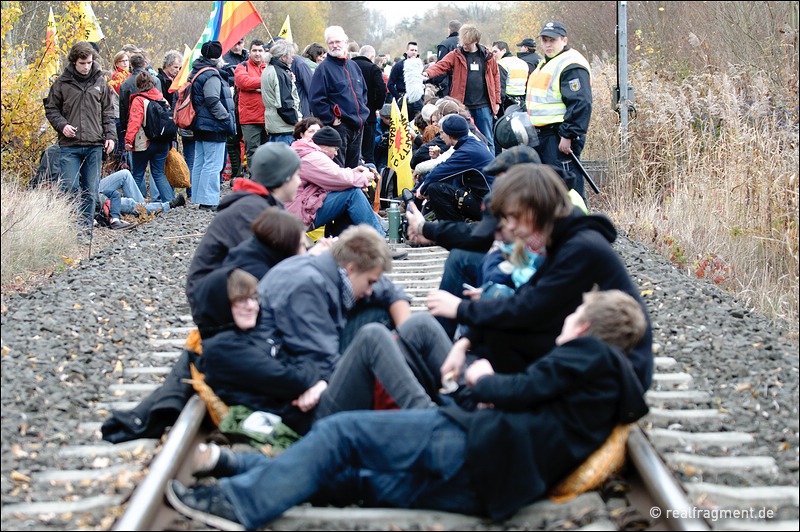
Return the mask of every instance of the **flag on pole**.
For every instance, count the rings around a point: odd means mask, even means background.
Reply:
[[[60,60],[57,45],[57,31],[52,7],[50,7],[45,43],[45,50],[42,69],[46,72],[48,79],[54,75],[60,73]]]
[[[278,35],[281,38],[293,44],[293,39],[290,24],[290,18],[288,14],[286,19]]]
[[[184,59],[184,64],[169,88],[169,92],[174,92],[187,80],[193,63],[201,54],[202,45],[206,42],[216,40],[220,41],[223,50],[223,54],[230,50],[235,44],[255,27],[264,22],[251,1],[215,1],[207,25],[195,46],[187,56],[189,60]]]
[[[101,29],[98,21],[91,6],[91,2],[87,1],[82,1],[80,4],[80,11],[81,23],[86,32],[85,40],[89,42],[98,42],[104,38],[104,35]]]
[[[398,107],[397,103],[393,98],[391,110],[391,120],[389,134],[388,167],[395,170],[397,177],[397,193],[400,193],[404,188],[413,189],[414,183],[410,165],[412,154],[412,144],[408,129],[407,105],[404,97],[401,111]]]

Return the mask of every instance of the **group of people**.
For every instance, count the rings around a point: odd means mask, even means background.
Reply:
[[[223,402],[274,416],[300,439],[275,458],[206,445],[195,456],[197,475],[218,477],[218,482],[188,487],[173,480],[166,497],[178,511],[221,529],[257,529],[303,501],[445,510],[503,519],[542,496],[601,446],[617,425],[630,423],[647,413],[644,394],[652,382],[652,333],[646,308],[623,263],[611,247],[617,232],[605,215],[588,213],[575,177],[565,161],[583,147],[591,109],[591,80],[588,62],[568,46],[564,25],[551,21],[539,33],[545,56],[531,68],[536,42],[525,38],[517,58],[501,40],[486,48],[476,27],[452,22],[436,63],[421,68],[414,42],[384,80],[371,45],[354,49],[341,26],[325,29],[325,47],[308,47],[300,57],[287,41],[239,43],[234,51],[233,88],[219,41],[205,43],[190,75],[197,118],[191,132],[195,151],[191,200],[216,212],[198,246],[187,274],[186,294],[201,342],[186,350],[165,382],[185,387],[192,363]],[[385,275],[393,266],[382,223],[362,191],[375,177],[368,158],[370,122],[379,128],[388,123],[386,100],[405,97],[416,116],[414,166],[417,182],[406,206],[409,239],[420,244],[436,243],[450,250],[440,288],[427,295],[427,311],[411,315],[408,295]],[[83,175],[80,161],[113,150],[117,136],[110,90],[91,54],[76,53],[48,102],[48,116],[66,148],[68,175]],[[496,153],[492,136],[494,118],[513,105],[525,108],[540,141],[535,150],[525,144]],[[136,147],[136,128],[149,98],[165,95],[145,69],[136,75],[126,123],[122,121],[123,81],[120,85],[120,120],[126,144]],[[104,438],[147,434],[157,420],[147,415],[175,397],[156,393],[130,416],[117,415],[103,426]],[[244,143],[247,172],[234,181],[231,193],[220,198],[219,179],[230,139],[239,135]],[[96,87],[91,114],[60,115],[60,92]],[[305,232],[330,223],[344,214],[353,225],[308,247]],[[448,93],[426,98],[419,81],[435,83]],[[127,192],[136,173],[107,185]],[[144,142],[150,168],[162,148]],[[293,69],[298,64],[312,72],[307,86]],[[429,203],[435,222],[420,210]]]

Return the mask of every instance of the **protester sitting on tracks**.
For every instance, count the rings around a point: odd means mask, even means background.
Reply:
[[[120,213],[132,214],[136,212],[136,207],[141,206],[149,214],[160,212],[166,212],[173,208],[184,206],[186,202],[184,194],[179,194],[168,202],[146,202],[134,180],[133,176],[129,170],[124,169],[113,173],[101,179],[99,183],[99,192],[110,200],[111,229],[123,229],[134,225],[120,220]]]
[[[196,305],[196,300],[193,292],[196,284],[205,276],[221,265],[230,250],[252,235],[250,227],[252,223],[264,209],[270,206],[283,207],[283,203],[294,200],[300,183],[299,175],[300,160],[296,153],[287,146],[280,143],[268,143],[259,147],[253,157],[250,179],[237,179],[233,186],[233,192],[222,198],[216,214],[207,229],[196,250],[187,274],[186,295],[193,313]]]
[[[622,261],[611,246],[617,234],[613,224],[602,214],[587,215],[571,202],[565,185],[557,173],[547,165],[522,164],[514,166],[496,182],[492,192],[491,211],[516,236],[530,242],[545,242],[546,258],[535,274],[510,297],[490,300],[466,300],[443,290],[432,291],[428,296],[427,307],[434,315],[456,320],[470,329],[456,343],[443,369],[460,373],[467,351],[472,349],[484,356],[488,356],[498,371],[512,373],[520,371],[552,348],[564,319],[580,305],[582,294],[597,285],[601,290],[619,289],[638,299],[646,316],[646,308]],[[648,325],[643,337],[629,354],[643,389],[649,388],[653,373],[652,334],[648,318]]]
[[[321,489],[332,486],[349,473],[372,473],[352,497],[366,505],[439,510],[486,516],[496,521],[508,518],[524,506],[545,496],[548,490],[601,446],[616,425],[635,421],[647,412],[643,389],[623,352],[635,345],[648,329],[647,321],[637,300],[618,290],[586,293],[583,303],[565,320],[554,349],[516,375],[496,374],[490,362],[483,358],[467,368],[465,378],[475,398],[492,407],[468,411],[455,407],[385,412],[344,412],[322,419],[305,437],[273,460],[258,453],[226,455],[229,477],[212,484],[188,488],[175,479],[167,487],[167,500],[182,514],[221,529],[259,529],[295,505],[307,501]]]

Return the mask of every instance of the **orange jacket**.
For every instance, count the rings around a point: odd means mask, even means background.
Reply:
[[[428,67],[425,72],[430,79],[452,71],[452,81],[449,95],[463,103],[466,91],[467,73],[467,63],[462,47],[457,47],[440,60]],[[500,79],[498,65],[493,55],[484,46],[478,45],[478,50],[485,55],[485,80],[493,114],[497,114],[500,107]]]

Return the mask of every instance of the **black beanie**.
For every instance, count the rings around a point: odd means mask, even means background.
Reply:
[[[202,45],[201,50],[201,56],[211,59],[216,59],[222,56],[222,46],[220,41],[208,41]]]
[[[270,142],[262,145],[256,150],[253,156],[251,172],[251,179],[269,189],[277,188],[289,181],[294,174],[300,167],[301,162],[297,153],[284,142]]]
[[[465,136],[469,133],[469,125],[465,118],[457,114],[452,114],[446,116],[441,123],[442,130],[448,135],[455,138],[461,138]]]
[[[319,146],[334,146],[338,148],[341,147],[341,135],[332,127],[326,126],[319,129],[312,137],[313,142]]]

